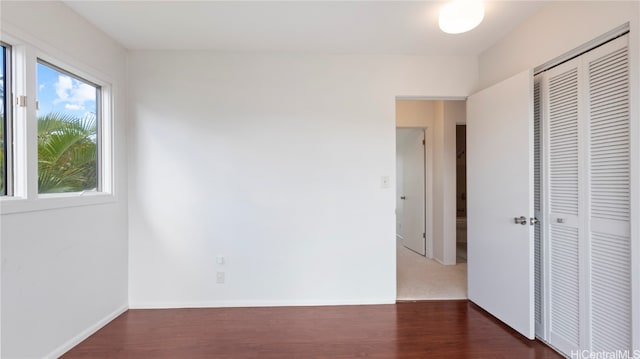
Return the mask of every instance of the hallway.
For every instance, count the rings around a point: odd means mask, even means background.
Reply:
[[[455,265],[443,265],[434,260],[426,258],[408,249],[402,245],[400,241],[397,241],[397,300],[425,300],[448,299],[467,299],[467,263],[462,263]]]

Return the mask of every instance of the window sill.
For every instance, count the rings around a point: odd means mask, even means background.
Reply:
[[[113,194],[107,193],[98,193],[94,192],[90,193],[84,192],[78,193],[47,194],[41,195],[34,199],[30,199],[19,197],[8,197],[0,198],[0,215],[49,210],[59,209],[72,207],[96,205],[114,203],[118,200]]]

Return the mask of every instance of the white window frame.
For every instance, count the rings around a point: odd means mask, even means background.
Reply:
[[[12,133],[13,147],[12,170],[8,171],[14,177],[7,181],[13,184],[12,195],[0,196],[0,214],[5,214],[46,210],[61,208],[112,203],[118,200],[115,195],[113,117],[113,86],[109,77],[94,69],[73,59],[55,49],[42,44],[35,45],[32,43],[2,32],[3,42],[11,46],[12,82]],[[100,105],[99,109],[101,118],[98,122],[99,130],[98,151],[99,155],[98,164],[100,191],[90,191],[38,194],[37,129],[37,76],[36,72],[38,59],[42,60],[74,75],[100,86]],[[27,107],[15,106],[17,96],[27,96]]]
[[[5,114],[4,127],[5,144],[6,150],[4,154],[5,158],[5,194],[0,194],[0,196],[11,196],[13,193],[13,160],[14,156],[13,151],[13,125],[13,113],[12,92],[13,86],[12,71],[13,67],[12,60],[13,47],[5,42],[3,40],[1,43],[5,49],[5,60],[3,65],[6,71],[4,75],[4,83],[5,101],[4,106]]]

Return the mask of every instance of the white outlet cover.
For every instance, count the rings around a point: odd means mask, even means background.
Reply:
[[[225,272],[217,272],[216,275],[216,283],[219,284],[223,284],[225,281]]]
[[[390,177],[388,176],[382,176],[381,179],[381,188],[389,188],[390,186]]]

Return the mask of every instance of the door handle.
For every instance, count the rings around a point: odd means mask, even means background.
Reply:
[[[400,199],[402,200],[406,200],[406,197],[405,196],[401,196]]]
[[[533,225],[531,226],[538,224],[540,222],[537,218],[533,217],[531,217],[530,220],[530,225]]]
[[[527,218],[523,216],[519,216],[521,217],[514,217],[514,223],[517,224],[526,225],[528,222]]]

